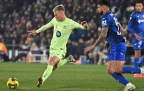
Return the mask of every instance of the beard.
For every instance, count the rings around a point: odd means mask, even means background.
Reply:
[[[103,11],[100,11],[99,14],[102,15],[103,15]]]

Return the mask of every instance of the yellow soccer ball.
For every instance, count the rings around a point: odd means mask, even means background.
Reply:
[[[9,78],[7,82],[7,84],[8,88],[12,89],[16,89],[19,85],[19,83],[16,78],[12,77],[13,78]]]

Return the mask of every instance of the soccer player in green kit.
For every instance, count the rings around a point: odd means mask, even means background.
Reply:
[[[43,26],[37,30],[32,30],[27,32],[30,34],[34,34],[39,33],[48,29],[52,27],[54,27],[53,37],[51,41],[50,50],[50,54],[47,68],[44,72],[42,76],[39,77],[37,87],[40,87],[44,82],[51,74],[54,69],[63,65],[70,60],[74,60],[75,59],[71,56],[68,56],[70,57],[64,59],[66,52],[66,45],[68,41],[70,35],[73,30],[76,29],[88,30],[88,25],[86,21],[82,22],[82,25],[76,22],[71,19],[67,18],[65,14],[65,9],[63,5],[61,4],[62,5],[58,5],[53,9],[54,15],[55,17],[47,24]]]

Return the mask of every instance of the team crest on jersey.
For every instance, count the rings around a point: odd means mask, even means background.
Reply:
[[[103,27],[105,25],[107,25],[107,24],[106,20],[103,20],[102,23]]]

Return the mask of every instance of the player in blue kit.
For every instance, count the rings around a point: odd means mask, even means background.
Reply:
[[[116,80],[120,83],[124,85],[125,85],[125,87],[124,91],[134,91],[136,87],[125,78],[122,74],[127,73],[136,74],[134,73],[139,73],[144,74],[144,69],[140,68],[128,67],[123,67],[124,63],[125,63],[125,59],[126,47],[125,41],[121,34],[120,29],[120,25],[114,15],[110,12],[109,8],[110,6],[110,2],[107,0],[100,0],[98,4],[98,9],[99,13],[103,16],[101,22],[102,26],[102,30],[100,35],[98,39],[96,41],[94,45],[85,48],[85,50],[86,52],[95,48],[96,47],[106,38],[108,42],[110,45],[110,53],[108,57],[108,65],[107,69],[109,74]]]
[[[135,8],[135,10],[131,15],[128,25],[128,29],[132,35],[132,41],[135,53],[134,64],[135,67],[140,67],[144,65],[144,57],[140,58],[142,57],[141,56],[141,49],[143,49],[144,47],[144,17],[143,4],[141,0],[137,0],[139,1],[136,1]],[[139,74],[134,74],[134,77],[139,78],[140,78],[144,77],[143,75]],[[141,61],[140,59],[141,58]]]

